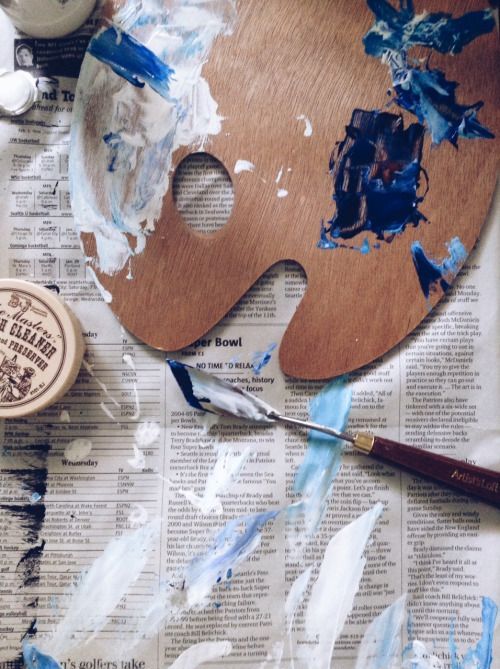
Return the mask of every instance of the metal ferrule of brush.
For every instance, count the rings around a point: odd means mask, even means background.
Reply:
[[[282,422],[303,427],[321,432],[345,441],[355,444],[355,438],[354,436],[314,422],[297,419],[282,415],[274,411],[272,411],[267,414],[269,418]]]
[[[353,444],[357,449],[369,455],[373,447],[375,439],[372,435],[365,433],[358,433],[354,435]]]

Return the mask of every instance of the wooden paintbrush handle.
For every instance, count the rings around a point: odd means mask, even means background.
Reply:
[[[434,481],[442,483],[459,491],[471,495],[500,508],[500,472],[479,467],[422,449],[410,446],[379,437],[372,437],[368,435],[360,434],[355,436],[354,445],[373,457],[386,463],[400,466],[412,473],[420,475]]]

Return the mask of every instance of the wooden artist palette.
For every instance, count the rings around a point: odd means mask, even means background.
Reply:
[[[202,148],[222,162],[231,176],[235,201],[228,223],[218,232],[203,235],[190,229],[177,210],[170,185],[164,197],[161,215],[142,252],[134,255],[128,265],[111,276],[94,267],[100,282],[112,296],[111,308],[126,328],[153,347],[173,351],[189,345],[215,325],[270,266],[285,259],[297,262],[307,274],[307,290],[281,341],[280,364],[286,374],[309,379],[325,379],[364,365],[393,347],[419,324],[446,289],[464,257],[453,257],[452,240],[458,237],[466,253],[472,249],[487,214],[496,179],[496,139],[458,137],[457,148],[445,140],[433,147],[429,132],[402,135],[418,118],[394,103],[386,109],[393,85],[388,65],[365,53],[363,38],[375,21],[372,13],[363,0],[243,0],[237,3],[237,18],[232,34],[218,36],[202,71],[223,119],[221,132],[210,136]],[[476,119],[498,136],[498,54],[496,28],[476,38],[454,55],[433,49],[429,67],[441,69],[448,81],[459,82],[455,99],[464,106],[483,100]],[[97,194],[103,187],[93,148],[100,142],[98,116],[113,101],[104,95],[86,100],[83,119],[75,132],[85,138],[90,157],[84,167]],[[418,202],[394,203],[390,196],[399,190],[406,169],[417,160]],[[416,241],[430,262],[431,277],[419,278],[411,251]],[[455,1],[416,2],[416,12],[458,11]],[[170,178],[184,158],[199,147],[182,147],[175,151]],[[85,231],[81,234],[87,256],[96,256],[94,235]],[[486,9],[486,2],[462,2],[460,12]],[[256,168],[235,173],[234,166],[241,160],[251,161]],[[427,58],[431,50],[419,47],[411,49],[411,57]],[[343,197],[342,221],[333,219]],[[380,211],[388,212],[387,230],[380,218]],[[351,196],[365,179],[361,197]],[[318,246],[323,221],[325,247]],[[396,222],[406,216],[406,222],[398,232]],[[442,114],[453,117],[440,100]],[[306,118],[311,122],[312,135],[306,132]],[[393,141],[395,156],[387,147]]]

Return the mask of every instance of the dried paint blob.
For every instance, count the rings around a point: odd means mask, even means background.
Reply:
[[[15,116],[22,114],[29,110],[36,100],[38,91],[35,78],[30,73],[19,70],[14,72],[0,71],[0,115]]]
[[[80,462],[84,460],[90,453],[92,449],[92,443],[89,439],[80,438],[71,441],[66,447],[64,452],[64,456],[67,461],[72,462]]]
[[[241,159],[237,160],[235,164],[234,169],[235,174],[238,174],[244,171],[254,171],[255,169],[255,165],[251,162],[247,160],[246,160]]]
[[[426,218],[417,208],[425,196],[419,194],[424,127],[416,122],[405,129],[402,116],[383,112],[355,109],[346,131],[346,136],[330,159],[330,171],[333,181],[336,212],[332,219],[322,226],[321,238],[318,244],[319,248],[337,248],[341,240],[349,239],[361,232],[373,232],[377,239],[390,242],[396,234],[402,233],[408,225],[416,226]]]

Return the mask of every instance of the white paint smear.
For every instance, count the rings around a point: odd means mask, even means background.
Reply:
[[[325,553],[318,577],[313,586],[306,613],[305,622],[306,635],[311,641],[318,640],[317,645],[304,649],[308,656],[308,665],[317,669],[329,669],[335,643],[352,608],[354,598],[359,586],[366,560],[363,554],[375,524],[384,507],[378,502],[374,507],[341,530],[330,540]]]
[[[294,618],[297,610],[304,598],[305,592],[311,576],[313,565],[311,565],[294,581],[289,592],[285,605],[285,611],[286,625],[288,634],[291,634]]]
[[[310,137],[313,133],[312,125],[310,119],[304,115],[302,114],[296,117],[297,121],[298,120],[304,121],[305,125],[304,134],[305,137]]]
[[[101,400],[100,405],[100,407],[103,412],[112,420],[116,422],[117,420],[116,418],[105,404]]]
[[[277,177],[276,175],[275,183],[279,183],[280,179],[281,180],[283,173],[283,165],[278,172]]]
[[[279,189],[277,192],[277,197],[279,198],[283,198],[288,196],[288,190],[284,189]]]
[[[87,360],[83,359],[82,364],[84,368],[95,381],[99,387],[103,392],[111,401],[116,407],[121,408],[119,403],[109,392],[106,385],[95,375],[93,368],[93,364],[90,364]]]
[[[154,422],[149,422],[147,421],[138,425],[138,426],[135,432],[135,440],[137,445],[142,448],[146,448],[150,446],[159,439],[161,432],[159,424]]]
[[[135,362],[133,358],[130,354],[123,354],[122,358],[125,363],[134,371],[136,371]]]
[[[67,445],[64,452],[64,456],[68,461],[73,462],[78,462],[84,460],[90,453],[92,449],[92,442],[87,439],[80,438],[72,441]]]
[[[418,640],[414,640],[408,649],[405,649],[405,659],[402,664],[402,669],[444,669],[444,665],[443,661],[427,649],[426,645],[422,642]],[[474,662],[474,665],[467,665],[462,669],[483,669]]]
[[[138,421],[141,415],[140,402],[138,390],[137,385],[137,384],[134,380],[133,384],[134,400],[135,405],[135,409],[134,413],[131,417],[132,422],[133,421]]]
[[[146,459],[144,454],[138,447],[134,442],[133,447],[134,457],[127,460],[128,464],[135,469],[140,470],[144,469],[146,466]]]
[[[91,266],[87,266],[87,269],[91,275],[95,284],[99,291],[104,301],[108,304],[112,302],[112,294],[106,289],[104,287],[98,278],[95,271]]]
[[[259,669],[282,669],[282,664],[281,664],[284,652],[284,645],[283,641],[277,641],[272,644],[271,650],[267,654],[265,661],[259,665]],[[293,658],[291,667],[293,668]]]
[[[246,171],[253,172],[255,169],[255,165],[251,162],[247,160],[240,159],[236,161],[234,168],[234,173],[237,174],[242,173],[240,172]]]
[[[203,496],[198,496],[191,490],[179,490],[180,493],[203,514],[208,514],[212,513],[221,514],[223,511],[223,507],[219,497],[237,478],[246,461],[251,450],[249,446],[245,448],[241,454],[235,454],[233,450],[227,446],[221,447],[214,467],[206,481]]]
[[[141,449],[151,446],[160,437],[160,428],[158,424],[153,422],[144,422],[137,427],[135,434],[135,442],[133,445],[134,457],[127,460],[128,464],[134,468],[141,470],[146,467],[146,459],[144,454]]]
[[[140,407],[139,393],[138,392],[137,383],[134,379],[133,386],[135,409],[134,414],[129,418],[133,421],[139,420],[141,414]],[[136,368],[134,358],[129,354],[124,354],[122,357],[123,361],[129,366],[132,371],[136,372]]]
[[[146,46],[173,70],[167,96],[162,97],[147,84],[140,89],[118,75],[108,66],[87,53],[83,63],[77,88],[72,125],[69,176],[74,217],[79,232],[94,234],[97,254],[91,260],[93,266],[110,275],[122,270],[135,255],[142,253],[161,213],[164,196],[170,186],[173,154],[181,147],[204,147],[208,137],[221,132],[223,119],[218,113],[218,106],[202,73],[213,43],[218,36],[230,34],[236,19],[235,0],[225,0],[215,3],[187,3],[183,0],[172,0],[166,12],[162,3],[143,2],[139,16],[136,1],[130,10],[123,7],[112,19],[123,26],[131,36]],[[92,129],[93,142],[89,140],[89,125]]]
[[[184,651],[175,661],[172,665],[169,665],[169,669],[195,669],[205,663],[221,659],[229,655],[232,650],[232,644],[228,641],[208,641],[196,644]]]
[[[69,423],[71,420],[69,412],[66,410],[62,410],[60,413],[59,418],[60,422]]]
[[[403,595],[372,621],[366,630],[358,651],[355,669],[397,669],[401,668],[401,632],[406,613],[406,595]]]
[[[54,657],[63,657],[74,647],[95,637],[106,624],[110,615],[130,588],[137,580],[144,569],[151,555],[160,530],[160,520],[158,519],[120,538],[110,541],[100,556],[91,565],[75,588],[66,595],[66,612],[51,636],[43,646],[43,650]]]
[[[144,525],[147,521],[149,515],[147,510],[141,505],[137,503],[134,503],[131,508],[131,511],[128,517],[128,521],[135,527]]]

